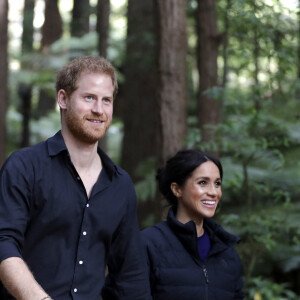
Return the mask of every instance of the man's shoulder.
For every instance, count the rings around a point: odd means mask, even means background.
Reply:
[[[32,146],[27,147],[19,149],[11,153],[11,154],[8,159],[8,160],[12,161],[13,160],[20,160],[24,162],[25,163],[31,161],[36,161],[38,157],[44,156],[46,153],[46,142],[44,141],[41,142]]]

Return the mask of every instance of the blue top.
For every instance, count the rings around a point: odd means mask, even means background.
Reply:
[[[201,237],[199,237],[197,238],[198,250],[199,255],[202,260],[206,258],[209,252],[210,248],[210,241],[209,236],[205,230],[204,233]]]
[[[139,242],[139,233],[136,215],[136,196],[132,182],[128,174],[112,162],[99,147],[98,152],[102,160],[103,168],[99,177],[93,188],[90,198],[88,198],[84,185],[72,162],[60,131],[55,136],[37,145],[14,152],[6,162],[0,173],[0,261],[10,257],[20,257],[25,260],[37,281],[51,297],[57,300],[99,300],[105,281],[105,268],[107,263],[110,275],[103,293],[103,299],[151,299]],[[0,284],[0,300],[13,299]]]

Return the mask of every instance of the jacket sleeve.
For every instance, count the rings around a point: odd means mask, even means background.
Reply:
[[[146,300],[151,299],[150,294],[149,281],[147,277],[146,263],[141,244],[137,219],[137,203],[136,196],[133,185],[130,179],[130,183],[128,186],[129,191],[127,199],[127,208],[122,221],[113,239],[107,264],[108,268],[108,277],[107,275],[105,286],[102,291],[102,298],[105,300],[123,299],[121,300]]]
[[[30,214],[30,199],[32,180],[30,170],[26,170],[25,161],[20,154],[20,152],[13,154],[6,162],[2,168],[0,174],[0,262],[5,259],[11,257],[23,257],[21,255],[26,228]]]
[[[153,249],[151,241],[151,237],[153,237],[156,235],[153,231],[153,227],[148,227],[150,228],[145,229],[141,232],[141,236],[144,253],[146,262],[147,262],[147,275],[149,280],[151,293],[151,296],[155,287],[155,276],[153,270],[152,272],[153,266],[153,253],[152,249]]]
[[[239,266],[239,272],[237,280],[236,288],[235,293],[234,300],[241,300],[245,298],[245,296],[243,288],[243,268],[241,260],[237,252],[236,253]]]

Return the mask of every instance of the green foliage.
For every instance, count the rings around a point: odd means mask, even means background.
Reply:
[[[151,158],[146,159],[143,163],[139,165],[136,171],[136,176],[143,179],[138,181],[135,185],[135,187],[138,199],[143,202],[149,199],[154,199],[156,192],[155,172],[156,172],[155,166],[156,160],[155,162],[155,158],[151,157]],[[150,216],[151,220],[146,223],[150,223],[154,217]]]
[[[266,279],[259,277],[254,277],[249,283],[249,291],[246,300],[296,300],[299,298],[298,297],[295,293],[288,289],[289,285],[287,284],[277,284],[267,279]]]
[[[220,155],[224,167],[223,196],[217,217],[228,230],[239,235],[242,240],[238,248],[244,265],[247,300],[293,300],[297,298],[288,285],[289,275],[300,268],[300,231],[299,226],[300,168],[299,154],[300,138],[300,81],[297,77],[299,65],[298,41],[299,37],[297,12],[283,7],[284,1],[270,0],[255,0],[217,1],[218,23],[220,33],[228,37],[228,49],[222,49],[225,45],[220,43],[220,50],[226,50],[228,57],[228,70],[226,87],[213,87],[205,92],[219,101],[222,106],[223,118],[221,123],[212,127],[216,137],[209,142],[203,142],[200,129],[197,124],[197,91],[199,83],[196,54],[195,10],[197,6],[197,0],[187,0],[186,5],[188,18],[187,23],[189,49],[187,58],[188,72],[188,124],[189,128],[184,147],[191,148],[199,148]],[[10,71],[9,84],[10,95],[7,122],[9,153],[18,148],[20,141],[22,117],[17,107],[19,106],[18,86],[22,84],[33,87],[33,108],[35,109],[38,99],[38,93],[41,87],[54,95],[54,81],[56,71],[70,59],[80,55],[97,55],[97,34],[92,32],[80,38],[71,38],[67,35],[52,45],[50,53],[46,55],[36,52],[20,57],[16,47],[10,47],[10,59],[19,62],[22,67],[19,71]],[[108,56],[114,65],[121,68],[126,54],[126,5],[111,11]],[[140,179],[135,185],[139,201],[143,201],[156,196],[155,170],[155,158],[151,158],[140,165],[136,175]],[[35,143],[52,135],[59,127],[60,121],[59,112],[56,111],[40,119],[31,121],[31,142]],[[114,161],[118,163],[121,149],[122,133],[122,121],[115,120],[107,135],[107,148]],[[143,221],[144,226],[152,225],[155,218],[153,214]],[[218,74],[223,75],[222,64],[224,60],[220,53]],[[275,268],[282,278],[280,282],[274,276]],[[119,81],[124,82],[121,71],[118,75]],[[229,22],[226,29],[226,17]]]
[[[31,140],[30,142],[32,145],[45,140],[46,139],[54,135],[60,128],[60,113],[57,111],[55,111],[50,113],[45,117],[40,118],[37,120],[32,120],[30,124],[31,125],[30,129],[31,133]]]

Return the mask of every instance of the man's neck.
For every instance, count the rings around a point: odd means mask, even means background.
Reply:
[[[97,152],[98,142],[97,142],[93,144],[87,144],[69,136],[62,131],[62,134],[66,145],[68,150],[71,157],[72,162],[76,168],[83,169],[88,169],[93,166],[96,160],[100,160]]]

